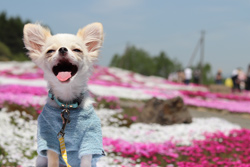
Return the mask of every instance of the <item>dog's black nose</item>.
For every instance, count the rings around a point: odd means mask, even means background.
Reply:
[[[65,56],[68,51],[67,48],[63,47],[62,46],[59,50],[60,55]]]

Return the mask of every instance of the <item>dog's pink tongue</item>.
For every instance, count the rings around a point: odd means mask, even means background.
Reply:
[[[62,82],[65,81],[67,81],[70,77],[71,79],[71,72],[59,72],[57,76],[58,80]]]

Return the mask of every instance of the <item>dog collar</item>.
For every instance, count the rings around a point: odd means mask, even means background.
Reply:
[[[78,107],[80,104],[84,96],[84,93],[81,93],[80,97],[75,100],[73,100],[73,103],[69,102],[64,102],[59,99],[55,97],[51,90],[49,90],[48,95],[48,97],[55,101],[60,107],[68,109],[71,108],[78,108]]]

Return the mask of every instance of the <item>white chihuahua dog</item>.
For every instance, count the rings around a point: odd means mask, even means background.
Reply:
[[[48,29],[38,24],[26,24],[24,28],[24,42],[25,46],[29,52],[29,56],[35,64],[41,68],[44,72],[44,78],[48,81],[49,97],[43,110],[38,119],[38,157],[35,165],[39,167],[47,166],[51,167],[62,166],[70,166],[74,167],[78,166],[85,167],[96,166],[97,161],[103,154],[101,126],[100,120],[95,113],[92,105],[93,101],[87,91],[87,82],[92,71],[93,65],[98,56],[99,50],[102,45],[103,39],[103,28],[101,23],[92,23],[83,28],[78,31],[77,35],[67,34],[62,34],[52,35]],[[65,146],[57,138],[63,137],[65,141]],[[66,151],[64,152],[66,146]]]

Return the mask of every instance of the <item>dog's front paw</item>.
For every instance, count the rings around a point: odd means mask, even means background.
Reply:
[[[91,167],[92,155],[84,155],[81,159],[81,167]]]

